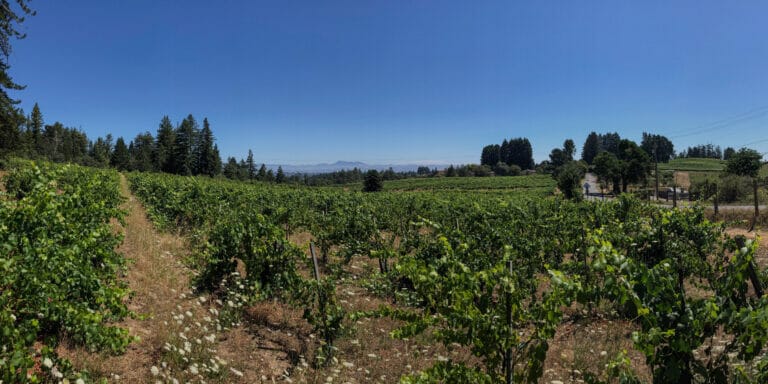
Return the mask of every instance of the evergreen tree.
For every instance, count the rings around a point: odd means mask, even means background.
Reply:
[[[266,172],[265,181],[270,182],[270,183],[275,181],[275,176],[273,171],[271,170],[273,169],[270,169]]]
[[[45,126],[42,139],[43,139],[43,145],[42,143],[44,157],[51,161],[58,162],[65,161],[64,146],[64,142],[66,137],[65,127],[59,122],[55,122],[54,124]],[[108,135],[109,140],[109,150],[111,150],[111,136]],[[107,162],[102,166],[107,166],[109,162],[107,157]]]
[[[184,119],[175,131],[175,138],[173,148],[173,152],[172,165],[173,173],[181,175],[192,175],[195,165],[193,149],[195,130],[195,121],[191,114]]]
[[[213,159],[214,163],[212,167],[215,171],[215,175],[221,174],[222,170],[222,162],[220,154],[220,152],[217,145],[215,144],[214,143],[213,152]]]
[[[262,164],[256,176],[256,179],[262,181],[266,181],[267,177],[267,170],[265,164]]]
[[[619,146],[621,141],[621,138],[619,134],[614,132],[615,133],[609,133],[598,135],[599,139],[599,151],[606,151],[612,153],[618,157],[620,156],[619,152],[620,152]]]
[[[63,155],[63,161],[68,162],[83,162],[87,154],[88,139],[85,133],[73,128],[63,128],[63,136],[61,152]]]
[[[36,156],[42,155],[43,151],[42,140],[42,133],[44,125],[44,121],[43,116],[37,103],[35,103],[27,125],[28,129],[28,142],[30,146],[31,153]]]
[[[581,159],[588,164],[593,164],[593,161],[600,151],[600,143],[599,138],[596,132],[591,132],[587,137],[583,146],[582,149]]]
[[[168,173],[174,173],[173,154],[173,149],[175,141],[175,134],[173,126],[168,116],[164,116],[161,121],[158,128],[156,138],[156,142],[153,155],[154,169]]]
[[[153,155],[154,139],[149,131],[136,136],[129,147],[129,149],[131,160],[131,165],[129,169],[144,172],[146,172],[155,170],[155,165],[153,159]]]
[[[481,156],[481,162],[480,160],[481,165],[485,165],[494,166],[500,161],[500,145],[488,145],[483,148]]]
[[[445,176],[448,177],[455,177],[456,175],[456,171],[454,166],[452,165],[451,165],[446,169]]]
[[[23,21],[25,15],[34,15],[33,11],[26,5],[27,1],[23,0],[16,0],[17,10],[8,1],[4,0],[0,9],[0,155],[5,153],[22,150],[24,146],[21,129],[25,119],[23,112],[15,106],[19,103],[8,95],[7,90],[20,90],[24,87],[14,82],[8,71],[9,67],[8,59],[12,51],[11,44],[11,39],[21,39],[26,36],[16,29]]]
[[[281,166],[279,166],[277,172],[275,180],[278,183],[283,183],[286,181],[286,177],[283,170]]]
[[[254,161],[253,151],[249,149],[247,158],[246,162],[248,178],[253,179],[257,178],[257,173]],[[263,173],[259,172],[259,180],[263,180],[266,175],[266,173],[262,174]],[[261,166],[264,167],[264,165]]]
[[[114,150],[111,155],[110,164],[111,166],[116,168],[121,171],[129,169],[130,163],[130,154],[128,149],[123,138],[119,137],[115,144]]]
[[[214,138],[207,119],[205,117],[203,123],[203,128],[201,132],[198,147],[198,160],[197,162],[199,175],[201,174],[213,177],[220,172],[220,157],[217,161],[218,154],[214,149]]]
[[[508,146],[508,157],[507,165],[516,165],[523,169],[534,169],[534,163],[532,153],[532,147],[529,140],[526,138],[516,138],[509,141]]]
[[[104,138],[98,137],[95,143],[91,143],[90,156],[95,165],[101,167],[105,167],[109,166],[111,157],[112,147],[112,137],[110,133]],[[46,132],[48,131],[46,128]]]
[[[229,157],[227,161],[226,165],[224,165],[223,174],[226,178],[236,180],[240,179],[239,174],[240,168],[237,161],[234,157]]]
[[[506,164],[510,164],[511,155],[510,150],[509,143],[507,139],[504,139],[501,145],[500,144],[499,155],[499,161],[500,161]]]
[[[25,140],[26,136],[22,134],[22,127],[26,119],[23,114],[23,111],[13,108],[4,112],[2,117],[0,115],[0,155],[3,155],[7,153],[20,152],[24,150],[26,146]],[[0,85],[0,93],[2,93],[2,88]]]
[[[377,192],[383,190],[383,181],[378,171],[373,169],[367,171],[364,182],[364,186],[363,191],[366,192]]]

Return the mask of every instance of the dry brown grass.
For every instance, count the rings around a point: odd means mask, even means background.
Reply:
[[[190,252],[188,242],[181,236],[157,232],[147,217],[144,208],[130,193],[123,178],[122,193],[129,198],[123,207],[129,212],[123,228],[115,221],[116,229],[123,229],[126,237],[118,250],[130,261],[125,278],[132,292],[127,306],[140,317],[116,324],[126,328],[139,339],[130,345],[126,353],[120,356],[110,356],[100,353],[91,353],[68,343],[63,343],[58,352],[72,361],[76,369],[89,371],[92,378],[132,383],[152,382],[161,377],[152,377],[151,368],[165,362],[174,370],[173,375],[183,382],[204,380],[210,383],[237,383],[276,382],[298,362],[298,355],[307,348],[301,339],[309,340],[309,332],[299,313],[287,314],[278,308],[271,308],[270,313],[283,315],[283,329],[271,329],[269,324],[256,327],[243,326],[216,331],[216,343],[193,347],[197,352],[188,355],[192,361],[207,362],[211,357],[220,361],[223,374],[205,378],[190,373],[185,362],[174,361],[174,355],[165,349],[169,345],[180,346],[180,333],[186,334],[190,340],[198,340],[211,333],[202,331],[203,326],[214,327],[217,321],[210,311],[222,306],[212,304],[210,296],[199,297],[190,290],[192,272],[181,261],[187,259]],[[233,374],[230,367],[239,371],[240,375]],[[185,319],[177,322],[175,316]],[[212,348],[210,352],[205,352],[205,348]]]
[[[555,337],[550,344],[541,381],[546,382],[553,380],[559,380],[565,382],[577,382],[582,379],[585,373],[590,372],[599,376],[603,374],[606,364],[625,349],[631,361],[633,369],[644,382],[650,382],[651,378],[650,371],[645,362],[644,356],[639,352],[633,349],[631,334],[637,327],[629,321],[601,318],[596,318],[584,318],[574,322],[565,322],[559,326]]]
[[[149,380],[149,371],[168,336],[159,331],[165,318],[177,305],[179,293],[189,290],[189,272],[181,264],[179,260],[188,252],[184,240],[177,236],[158,233],[148,219],[142,206],[129,194],[125,180],[122,179],[122,193],[129,198],[124,207],[128,212],[124,230],[125,238],[119,250],[129,262],[125,279],[133,293],[128,302],[129,309],[145,319],[128,319],[117,325],[127,328],[132,336],[137,336],[139,340],[131,344],[123,356],[106,356],[102,354],[89,353],[83,349],[64,344],[59,351],[63,355],[70,358],[77,369],[86,369],[96,376],[111,377],[118,374],[125,382],[145,382]]]
[[[690,189],[690,184],[691,186],[689,174],[690,173],[681,171],[676,171],[674,174],[675,184],[677,187],[686,189],[686,190]]]

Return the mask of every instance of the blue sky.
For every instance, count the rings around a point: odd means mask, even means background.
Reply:
[[[161,117],[168,114],[175,123],[191,113],[199,120],[208,117],[223,156],[244,157],[250,147],[260,163],[297,164],[354,160],[372,163],[478,163],[482,146],[521,135],[531,140],[537,162],[546,159],[549,151],[571,137],[579,148],[590,131],[614,131],[639,142],[643,130],[669,136],[677,148],[706,143],[738,147],[746,144],[765,153],[768,149],[768,22],[768,2],[664,1],[356,1],[51,1],[35,0],[30,4],[39,13],[21,26],[29,37],[14,43],[10,74],[27,89],[14,94],[28,113],[37,101],[48,124],[57,121],[80,128],[93,138],[111,133],[129,140],[141,131],[155,132]]]

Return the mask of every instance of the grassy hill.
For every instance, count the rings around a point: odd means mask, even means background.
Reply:
[[[711,172],[718,172],[724,170],[726,162],[722,160],[702,158],[680,158],[671,160],[667,163],[659,163],[658,167],[660,171],[688,171]]]

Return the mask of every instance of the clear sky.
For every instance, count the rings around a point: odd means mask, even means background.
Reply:
[[[546,159],[549,151],[571,137],[579,149],[590,131],[614,131],[639,142],[643,130],[667,135],[678,150],[690,145],[709,143],[768,151],[768,2],[678,1],[368,1],[191,1],[139,0],[69,1],[35,0],[30,5],[39,12],[21,26],[29,37],[14,43],[10,73],[26,90],[14,93],[27,113],[37,101],[48,124],[57,121],[84,130],[91,139],[111,133],[129,140],[142,131],[155,132],[162,116],[168,115],[176,123],[191,112],[199,121],[208,117],[223,156],[244,157],[250,147],[260,163],[299,164],[353,160],[377,164],[478,162],[482,146],[522,135],[532,141],[536,162]]]

